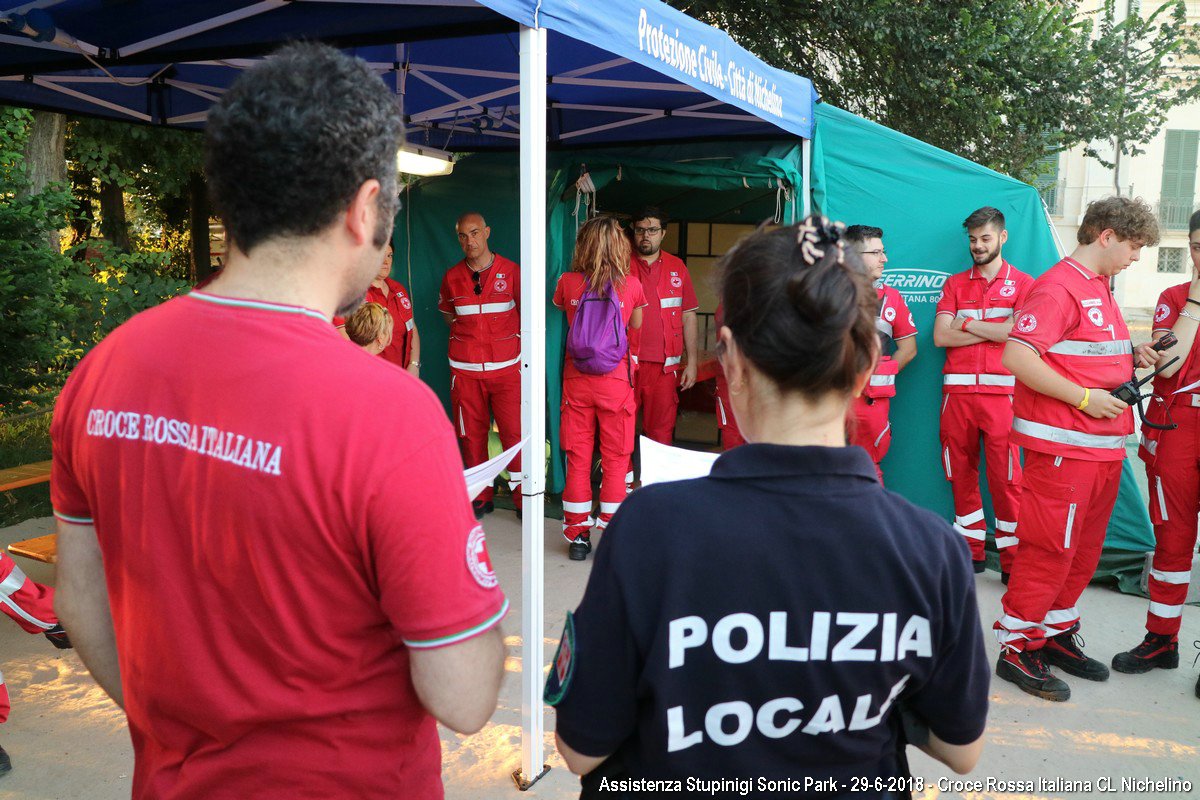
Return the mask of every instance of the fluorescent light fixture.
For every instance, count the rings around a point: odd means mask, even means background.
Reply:
[[[454,165],[453,154],[433,148],[405,143],[400,149],[397,156],[397,169],[402,173],[420,176],[439,176],[452,174]]]

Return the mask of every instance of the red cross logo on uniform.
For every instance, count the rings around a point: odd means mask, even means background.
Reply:
[[[1155,322],[1163,322],[1170,314],[1171,309],[1168,304],[1164,303],[1158,306],[1154,318]]]
[[[673,288],[680,288],[682,285],[682,278],[676,275],[671,277],[670,283]]]
[[[894,321],[896,317],[896,311],[893,307],[888,307],[884,309],[883,315],[885,320],[890,323]]]
[[[1006,298],[1014,296],[1016,292],[1016,287],[1009,285],[1004,285],[1000,290],[1000,295]]]
[[[486,540],[482,526],[477,525],[469,534],[466,549],[466,560],[468,568],[476,582],[485,588],[495,588],[498,584],[498,580],[495,575],[486,546]]]
[[[411,303],[408,297],[401,297],[401,304],[405,310],[411,310]]]
[[[1032,333],[1037,327],[1037,322],[1036,317],[1032,314],[1027,313],[1021,315],[1017,322],[1017,330],[1023,333]]]
[[[1102,311],[1098,308],[1092,308],[1088,310],[1088,317],[1091,322],[1098,327],[1104,327],[1105,323]]]
[[[496,281],[495,279],[493,286],[493,290],[497,292],[502,292],[507,289],[507,285],[506,281],[499,279],[499,275]]]

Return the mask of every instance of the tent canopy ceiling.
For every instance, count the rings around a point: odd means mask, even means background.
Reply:
[[[768,67],[722,33],[654,0],[581,4],[565,0],[471,0],[328,2],[321,0],[218,0],[188,4],[163,0],[49,0],[21,4],[0,0],[0,17],[24,14],[0,29],[0,102],[153,124],[200,128],[209,106],[241,72],[287,40],[308,39],[327,41],[369,61],[401,100],[412,141],[453,152],[516,148],[519,138],[518,26],[538,24],[548,29],[548,134],[551,145],[565,147],[688,139],[777,138],[783,132],[811,139],[814,98],[811,81]]]

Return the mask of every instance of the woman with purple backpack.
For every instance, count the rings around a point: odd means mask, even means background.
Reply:
[[[563,374],[560,442],[567,459],[566,482],[563,494],[564,520],[563,534],[569,544],[568,553],[571,560],[585,560],[591,550],[590,533],[593,526],[603,530],[626,495],[625,476],[634,446],[636,404],[633,389],[633,375],[637,365],[636,329],[640,328],[645,297],[639,279],[629,274],[630,244],[617,219],[600,216],[584,223],[579,230],[570,272],[560,276],[554,295],[554,305],[566,313],[568,328]],[[591,465],[597,427],[603,474],[598,515],[593,516]]]

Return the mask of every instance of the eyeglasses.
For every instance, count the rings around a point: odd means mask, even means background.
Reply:
[[[471,275],[474,285],[474,294],[478,296],[482,294],[481,278],[479,272],[472,270]]]
[[[860,251],[860,254],[868,254],[873,255],[877,257],[881,257],[886,255],[886,250],[881,248],[880,249]]]
[[[635,227],[633,230],[636,236],[655,235],[663,231],[663,227],[650,227],[646,228],[640,227]]]

